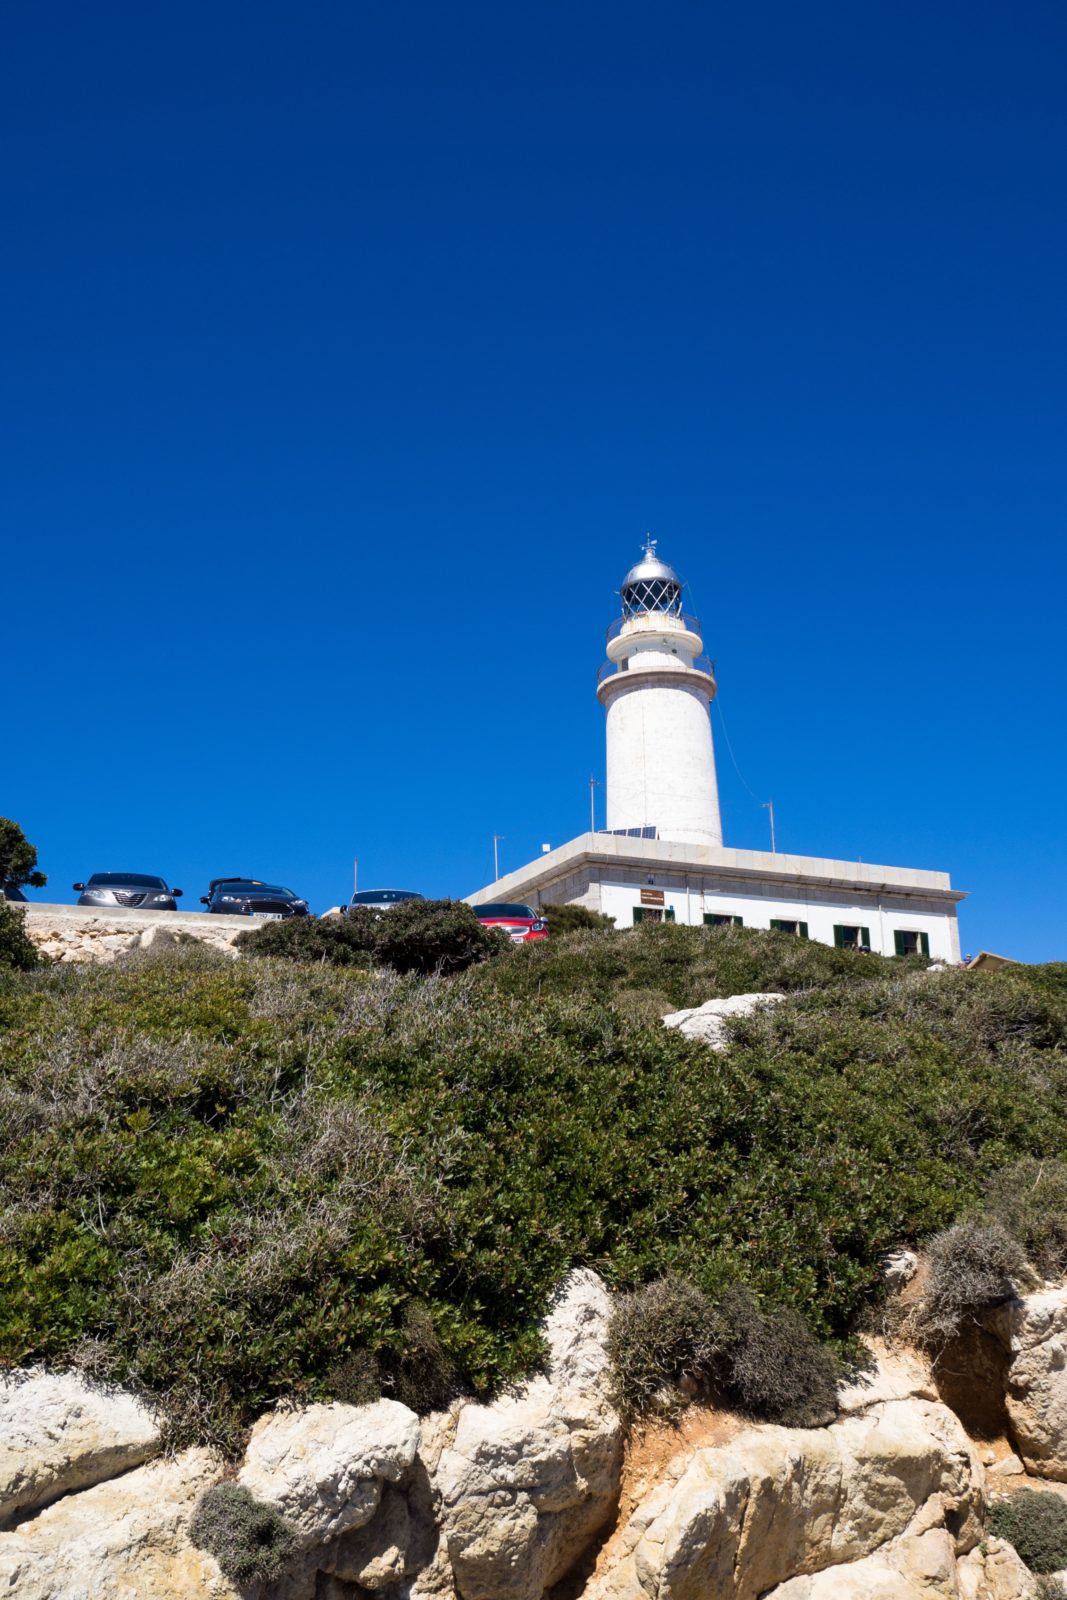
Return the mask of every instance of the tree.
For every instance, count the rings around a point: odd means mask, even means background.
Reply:
[[[25,885],[37,888],[47,885],[47,875],[36,869],[37,850],[26,838],[20,826],[12,820],[0,817],[0,891],[6,894]]]

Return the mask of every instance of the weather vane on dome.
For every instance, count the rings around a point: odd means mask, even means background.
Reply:
[[[651,559],[655,559],[655,553],[658,539],[652,537],[650,532],[646,532],[646,536],[644,544],[645,554]]]

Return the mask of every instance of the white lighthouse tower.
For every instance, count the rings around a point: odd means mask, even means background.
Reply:
[[[721,847],[722,835],[709,707],[717,689],[712,664],[704,654],[699,622],[682,611],[682,583],[672,568],[657,558],[654,540],[647,539],[642,559],[626,575],[621,590],[622,614],[608,630],[607,660],[601,670],[597,696],[606,709],[607,764],[606,768],[607,830],[616,833],[635,833],[673,843]]]

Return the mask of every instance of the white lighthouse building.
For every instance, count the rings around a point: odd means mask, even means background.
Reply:
[[[655,556],[655,541],[648,540],[642,560],[627,573],[621,590],[622,614],[608,631],[607,659],[599,674],[598,697],[606,710],[607,772],[607,829],[614,833],[638,833],[653,829],[652,836],[678,843],[721,846],[722,835],[709,708],[716,689],[712,663],[704,654],[699,622],[682,611],[682,585],[675,572]]]
[[[606,829],[588,832],[466,897],[471,903],[526,902],[539,909],[552,904],[580,904],[609,916],[622,928],[646,920],[763,927],[848,948],[865,948],[887,955],[924,954],[947,961],[960,960],[956,904],[965,897],[943,872],[730,848],[723,846],[710,715],[717,684],[698,621],[683,610],[683,584],[648,540],[641,560],[627,572],[620,592],[622,613],[608,628],[607,659],[600,670],[596,692],[606,711]]]

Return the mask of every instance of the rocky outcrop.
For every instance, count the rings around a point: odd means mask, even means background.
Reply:
[[[1020,1456],[1029,1472],[1051,1479],[1067,1482],[1067,1288],[1056,1288],[1024,1297],[999,1308],[989,1322],[1008,1350],[1006,1406],[1011,1433]]]
[[[233,1592],[211,1557],[193,1547],[188,1538],[188,1523],[201,1493],[219,1477],[222,1464],[209,1450],[191,1450],[170,1459],[152,1462],[113,1480],[65,1497],[14,1531],[0,1535],[0,1593],[24,1600],[195,1600],[232,1600]]]
[[[821,1430],[752,1427],[725,1445],[697,1450],[633,1512],[611,1558],[586,1590],[586,1600],[698,1600],[719,1592],[736,1600],[752,1600],[793,1580],[831,1569],[842,1579],[847,1566],[881,1553],[892,1569],[893,1558],[881,1549],[911,1531],[913,1538],[938,1533],[921,1547],[931,1560],[941,1560],[947,1537],[954,1553],[973,1547],[980,1535],[981,1467],[957,1419],[943,1406],[923,1400],[895,1400]]]
[[[468,1405],[460,1410],[452,1442],[442,1453],[437,1472],[445,1545],[457,1588],[464,1600],[537,1600],[567,1572],[611,1514],[618,1492],[622,1459],[622,1423],[610,1403],[605,1343],[610,1304],[605,1287],[593,1273],[573,1272],[544,1328],[549,1355],[545,1373],[488,1406]]]
[[[84,1383],[77,1375],[30,1372],[11,1375],[0,1380],[0,1528],[72,1491],[88,1487],[143,1464],[154,1452],[160,1438],[154,1418],[145,1406],[128,1393],[108,1393]]]
[[[746,1016],[784,1001],[787,997],[780,992],[763,993],[743,994],[721,999],[710,1000],[699,1007],[682,1010],[665,1015],[662,1020],[665,1026],[677,1029],[686,1036],[700,1039],[716,1050],[725,1050],[728,1040],[727,1018]]]
[[[276,1413],[261,1418],[254,1427],[237,1480],[258,1499],[275,1507],[295,1529],[302,1549],[328,1545],[338,1537],[369,1522],[380,1505],[383,1483],[398,1483],[412,1466],[419,1441],[419,1418],[404,1405],[385,1399],[360,1407],[338,1404],[314,1405],[300,1411]]]
[[[159,949],[170,943],[194,941],[235,956],[234,943],[240,933],[261,925],[263,919],[195,912],[153,912],[121,907],[99,912],[87,907],[33,903],[24,908],[24,929],[41,954],[52,961],[65,964],[89,961],[108,962],[136,950]]]

